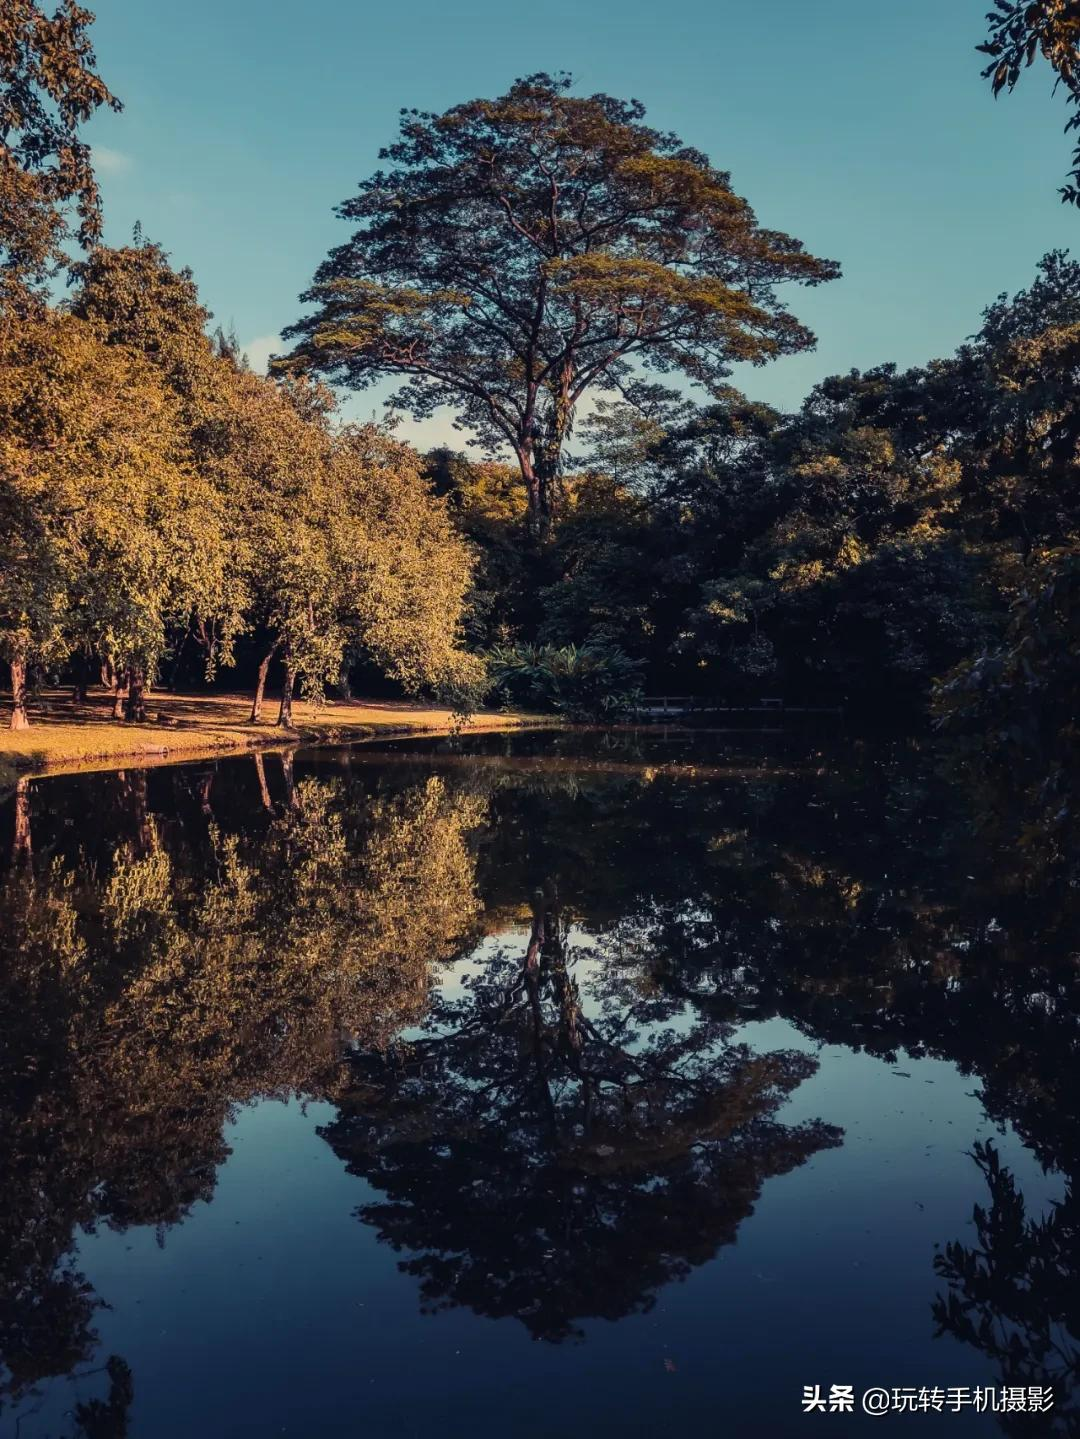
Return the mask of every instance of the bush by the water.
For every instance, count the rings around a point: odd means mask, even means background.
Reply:
[[[612,720],[632,710],[642,701],[641,662],[631,659],[617,647],[597,644],[559,647],[549,645],[517,644],[495,647],[488,656],[494,695],[506,704],[555,712],[574,720]]]

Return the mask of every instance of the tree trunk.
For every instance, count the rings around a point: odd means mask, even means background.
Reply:
[[[527,493],[527,513],[526,520],[529,537],[536,543],[540,543],[540,494],[539,481],[530,463],[528,467],[528,472],[524,475]]]
[[[191,635],[190,625],[185,631],[174,661],[167,687],[170,693],[175,693],[177,688],[177,681],[187,642]]]
[[[293,754],[291,750],[282,753],[280,757],[282,772],[285,784],[286,800],[289,810],[295,810],[300,808],[295,786],[293,767]]]
[[[124,705],[127,693],[124,683],[124,678],[121,671],[110,666],[113,678],[112,682],[113,694],[112,719],[119,720],[124,719]]]
[[[529,536],[536,545],[544,546],[550,541],[553,523],[554,501],[558,483],[561,446],[548,444],[542,445],[537,444],[534,448],[518,450],[519,465],[527,493],[527,527]]]
[[[138,857],[147,857],[157,850],[157,832],[155,819],[149,809],[147,770],[136,770],[131,772],[118,771],[117,776],[120,782],[122,799],[133,829],[135,851]]]
[[[13,852],[13,863],[15,867],[30,865],[32,854],[31,815],[29,780],[22,778],[16,782],[15,803],[15,822]]]
[[[23,730],[29,727],[29,719],[27,709],[27,686],[26,659],[24,653],[11,657],[10,666],[12,697],[12,711],[9,726],[11,730]]]
[[[261,801],[265,809],[272,811],[273,805],[267,781],[263,755],[257,751],[253,755],[260,792]]]
[[[89,687],[93,680],[95,667],[92,656],[81,652],[76,658],[74,664],[75,675],[72,690],[72,698],[75,703],[83,704],[87,701]]]
[[[145,670],[140,666],[132,666],[128,672],[129,683],[128,688],[128,694],[124,717],[129,722],[143,723],[146,718],[145,689]]]
[[[294,729],[292,713],[292,704],[296,673],[291,658],[286,658],[285,667],[285,675],[277,724],[280,728]]]
[[[537,457],[535,469],[536,477],[537,535],[541,544],[546,545],[551,537],[553,522],[555,497],[559,481],[561,445],[551,444],[545,446]]]
[[[270,664],[280,644],[280,639],[275,641],[259,664],[256,689],[253,700],[249,723],[256,724],[261,722],[263,702]]]
[[[546,912],[541,893],[534,896],[532,929],[524,961],[523,983],[526,1000],[532,1017],[532,1052],[536,1078],[548,1119],[553,1131],[557,1129],[557,1117],[548,1070],[546,1056],[549,1052],[545,1039],[546,1023],[543,1011],[541,991],[541,962],[546,939]]]

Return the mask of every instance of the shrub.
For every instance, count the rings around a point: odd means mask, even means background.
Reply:
[[[632,660],[618,647],[593,643],[581,647],[520,644],[495,647],[488,655],[489,672],[496,697],[512,705],[553,711],[576,721],[610,722],[641,703],[640,661]]]

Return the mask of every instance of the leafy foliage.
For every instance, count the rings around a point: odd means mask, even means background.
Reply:
[[[934,1301],[933,1313],[939,1334],[949,1333],[990,1357],[1007,1385],[1053,1384],[1055,1399],[1052,1433],[1073,1433],[1077,1419],[1076,1384],[1080,1371],[1080,1320],[1075,1299],[1075,1259],[1077,1243],[1077,1203],[1071,1181],[1064,1200],[1041,1219],[1028,1216],[1023,1196],[991,1141],[975,1143],[971,1156],[984,1177],[990,1197],[990,1207],[974,1206],[975,1243],[949,1242],[935,1261],[935,1271],[948,1283],[948,1291]]]
[[[1078,453],[1075,326],[1080,322],[1080,266],[1058,251],[1045,257],[1031,286],[988,306],[980,332],[954,355],[902,373],[890,364],[821,381],[795,414],[783,415],[729,390],[707,409],[687,408],[654,394],[648,423],[628,407],[602,409],[587,428],[595,443],[588,466],[565,478],[565,505],[543,566],[518,572],[511,597],[493,587],[482,595],[488,634],[523,645],[614,645],[642,664],[650,688],[741,700],[769,692],[801,700],[882,707],[909,717],[924,711],[933,687],[959,664],[1003,643],[1011,607],[1048,553],[1075,554],[1080,532],[1074,477]],[[505,536],[496,524],[469,532],[484,557],[505,553]]]
[[[988,39],[976,48],[992,58],[982,74],[991,81],[994,95],[1014,88],[1023,70],[1031,65],[1038,54],[1043,56],[1067,91],[1070,105],[1076,107],[1080,101],[1080,7],[1074,0],[1000,0],[994,0],[994,10],[988,13]],[[1074,152],[1070,181],[1061,190],[1063,201],[1080,205],[1080,146],[1079,142]],[[1080,112],[1075,109],[1067,124],[1066,132],[1080,129]]]
[[[190,462],[182,443],[175,402],[157,383],[153,369],[135,351],[101,346],[83,320],[50,312],[0,327],[0,403],[3,575],[0,608],[0,645],[8,659],[52,664],[81,644],[125,667],[137,662],[152,676],[165,648],[168,628],[205,616],[227,566],[220,497]]]
[[[489,673],[495,694],[514,704],[558,712],[571,719],[597,721],[614,719],[634,708],[641,699],[640,665],[613,646],[595,644],[580,646],[521,645],[496,647],[488,656]]]
[[[233,660],[237,639],[257,629],[286,670],[285,724],[295,683],[316,700],[363,657],[412,693],[427,687],[473,704],[484,670],[460,645],[465,599],[471,583],[471,556],[424,477],[416,453],[374,428],[336,425],[328,393],[303,380],[281,384],[256,376],[208,338],[206,313],[189,273],[173,271],[159,246],[140,243],[117,250],[97,249],[76,270],[77,287],[66,310],[6,316],[0,329],[7,356],[0,382],[4,461],[0,484],[0,541],[6,561],[0,587],[0,651],[23,679],[28,666],[58,666],[74,651],[97,655],[129,687],[128,714],[139,718],[145,686],[154,682],[166,654],[194,637],[209,677]]]
[[[79,126],[103,105],[116,111],[122,107],[96,73],[96,58],[87,32],[94,16],[73,0],[63,0],[51,17],[33,0],[6,0],[0,11],[0,303],[9,303],[65,259],[63,245],[71,237],[84,247],[98,242],[101,232],[100,196],[92,168],[90,147],[79,136]],[[68,206],[75,205],[76,223],[71,226]]]
[[[662,374],[681,372],[711,391],[738,361],[762,362],[811,347],[814,337],[787,310],[775,292],[785,281],[815,285],[838,274],[837,265],[810,256],[797,239],[760,227],[748,204],[731,189],[730,177],[677,138],[645,126],[643,106],[604,95],[574,96],[570,77],[538,74],[517,81],[503,97],[462,103],[442,114],[404,111],[399,139],[381,154],[390,166],[374,174],[338,213],[358,225],[351,239],[330,253],[303,299],[318,307],[288,332],[298,343],[284,365],[361,389],[387,373],[404,377],[397,404],[420,417],[449,402],[484,446],[509,447],[519,466],[534,535],[548,537],[566,445],[576,407],[595,386],[636,394],[642,366]]]

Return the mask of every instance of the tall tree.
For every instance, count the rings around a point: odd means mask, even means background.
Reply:
[[[0,297],[41,276],[63,257],[63,244],[72,237],[85,247],[98,239],[101,229],[100,198],[92,167],[90,147],[79,136],[79,126],[103,105],[118,111],[121,107],[96,72],[96,59],[87,32],[95,16],[71,0],[63,0],[51,18],[32,0],[5,0],[0,7]],[[73,224],[68,210],[72,205],[76,213]]]
[[[330,253],[303,299],[317,308],[287,333],[299,343],[283,363],[361,390],[388,373],[405,379],[395,404],[420,417],[449,402],[484,447],[511,449],[527,493],[530,530],[541,541],[550,531],[564,451],[576,408],[590,390],[600,388],[635,396],[644,370],[682,374],[710,390],[722,382],[734,361],[760,362],[812,347],[815,338],[785,309],[776,288],[787,280],[813,285],[837,276],[838,266],[809,255],[797,239],[759,226],[749,205],[732,190],[729,175],[677,138],[645,126],[643,105],[605,95],[573,96],[570,76],[537,74],[518,81],[500,99],[468,101],[441,114],[405,111],[398,140],[381,154],[390,166],[372,176],[337,212],[358,226],[350,240]]]
[[[164,249],[137,233],[132,245],[115,248],[97,245],[85,260],[73,266],[75,287],[66,307],[86,323],[105,346],[135,353],[154,371],[173,402],[178,438],[191,469],[212,484],[205,496],[220,525],[220,553],[223,560],[212,586],[204,589],[201,602],[180,619],[184,630],[174,637],[179,648],[192,636],[203,653],[208,676],[232,658],[232,642],[245,628],[245,612],[251,605],[250,578],[251,542],[237,500],[236,468],[223,475],[221,462],[229,448],[229,420],[237,407],[236,364],[206,334],[211,315],[202,305],[190,269],[174,269]],[[126,677],[118,676],[118,691]]]

